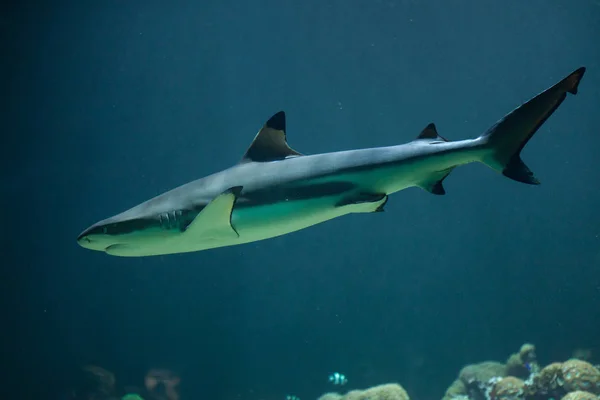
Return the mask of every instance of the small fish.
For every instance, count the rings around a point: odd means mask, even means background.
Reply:
[[[286,400],[300,400],[300,398],[294,395],[286,395]]]
[[[345,375],[335,372],[329,376],[329,381],[333,383],[335,385],[341,385],[339,386],[345,385],[348,381]]]
[[[524,365],[527,370],[532,374],[535,374],[539,372],[540,368],[538,363],[534,361],[535,362],[526,362]]]

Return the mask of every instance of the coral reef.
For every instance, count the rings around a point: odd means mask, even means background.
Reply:
[[[318,398],[318,400],[338,400],[342,399],[343,396],[341,394],[335,393],[325,393]]]
[[[542,368],[538,362],[534,344],[525,343],[519,350],[508,358],[506,364],[494,361],[487,361],[466,365],[460,371],[457,378],[446,390],[442,400],[600,400],[600,370],[589,362],[573,358],[563,362],[554,362]],[[324,394],[317,400],[409,400],[407,392],[398,384],[390,383],[363,390],[351,390],[345,394],[331,393]]]
[[[514,353],[507,359],[506,363],[507,375],[509,376],[513,376],[521,378],[526,378],[529,376],[530,372],[522,361],[520,357],[519,353]]]
[[[527,343],[522,345],[518,353],[511,354],[506,363],[506,374],[509,376],[513,376],[525,379],[532,373],[538,372],[540,368],[536,358],[535,345]]]
[[[319,400],[409,400],[409,397],[406,391],[399,384],[393,383],[390,383],[372,387],[365,390],[353,390],[348,392],[344,395],[340,395],[336,393],[327,393],[320,397]]]
[[[537,396],[560,397],[564,394],[562,387],[563,382],[562,380],[561,363],[552,363],[543,368],[538,374],[534,374],[526,381],[524,389],[525,395],[529,397],[537,395]]]
[[[564,396],[561,400],[598,400],[599,398],[595,395],[591,393],[583,391],[573,391],[575,392],[570,392]]]
[[[459,379],[464,385],[467,393],[464,393],[468,398],[476,400],[486,400],[484,393],[489,389],[483,386],[495,379],[504,377],[506,374],[506,366],[501,363],[493,361],[487,361],[476,364],[466,365],[459,373]],[[455,383],[453,383],[454,389],[458,389],[460,387]],[[455,397],[449,397],[452,399]]]
[[[600,400],[600,370],[588,362],[580,359],[570,359],[564,362],[554,362],[540,369],[537,359],[534,345],[528,343],[521,346],[519,352],[511,355],[507,360],[506,365],[496,362],[487,361],[482,363],[467,365],[459,372],[459,377],[446,391],[443,400],[554,400],[558,399],[567,400]]]
[[[570,392],[581,391],[586,391],[596,394],[600,394],[600,371],[588,362],[575,359],[571,359],[563,363],[553,363],[545,367],[537,374],[532,374],[532,377],[526,382],[525,389],[525,394],[530,397],[560,397],[565,395]]]
[[[467,387],[464,382],[460,379],[456,379],[450,386],[446,391],[445,396],[444,394],[443,400],[446,400],[455,399],[458,397],[467,395]]]
[[[489,399],[494,400],[515,400],[520,399],[523,393],[524,381],[518,378],[511,376],[503,378],[497,378],[490,387],[488,395]]]
[[[600,371],[589,363],[585,361],[575,359],[571,359],[563,363],[561,369],[565,389],[569,392],[576,391],[586,391],[598,394],[600,393]]]
[[[487,361],[476,364],[466,365],[459,373],[459,379],[467,386],[475,382],[483,382],[495,377],[502,377],[506,376],[506,366],[501,363],[493,361]]]

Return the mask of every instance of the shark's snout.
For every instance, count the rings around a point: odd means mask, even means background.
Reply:
[[[88,249],[94,250],[103,251],[107,248],[115,243],[115,240],[110,235],[106,235],[103,231],[102,227],[95,225],[83,231],[77,238],[77,243],[82,247]]]

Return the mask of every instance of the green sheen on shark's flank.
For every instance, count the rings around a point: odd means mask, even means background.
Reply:
[[[82,247],[105,252],[110,255],[134,257],[189,252],[258,241],[293,232],[346,214],[382,212],[390,194],[415,186],[437,195],[446,194],[442,183],[455,167],[472,162],[480,162],[516,181],[531,184],[540,183],[520,158],[521,150],[542,125],[557,109],[569,93],[576,95],[579,83],[585,72],[585,68],[579,68],[561,81],[512,111],[477,138],[451,142],[439,136],[433,124],[428,125],[414,141],[403,145],[311,155],[304,155],[290,148],[286,140],[285,113],[278,112],[263,126],[239,163],[227,169],[176,188],[117,215],[94,224],[79,235],[78,242]]]

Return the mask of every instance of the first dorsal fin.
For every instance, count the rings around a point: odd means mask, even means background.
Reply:
[[[242,158],[241,162],[249,162],[247,161],[262,162],[280,160],[290,156],[298,156],[303,155],[289,147],[286,140],[286,124],[285,113],[281,111],[271,117],[265,124],[255,137],[252,143]]]
[[[446,142],[448,142],[448,140],[440,136],[438,133],[434,123],[430,123],[430,124],[426,126],[418,136],[417,139],[427,139],[438,140]]]

